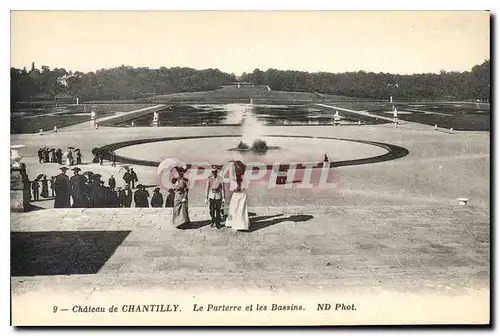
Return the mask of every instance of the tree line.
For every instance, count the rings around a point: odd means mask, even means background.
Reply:
[[[319,72],[313,73],[297,71],[269,69],[265,71],[256,68],[252,73],[243,74],[242,80],[250,82],[256,85],[269,85],[272,90],[289,91],[305,91],[363,98],[386,99],[390,96],[400,99],[425,98],[435,99],[440,98],[471,99],[490,99],[490,61],[486,60],[482,64],[474,66],[471,71],[459,72],[450,72],[442,71],[438,74],[430,73],[424,74],[402,75],[383,73],[377,73],[361,71],[356,72],[336,73]]]
[[[38,70],[33,62],[30,70],[11,68],[11,102],[39,99],[51,100],[60,95],[67,95],[87,101],[112,100],[128,100],[163,94],[214,90],[236,81],[236,75],[225,73],[217,69],[196,70],[192,68],[180,67],[152,69],[145,67],[138,68],[123,66],[86,73],[68,71],[62,67],[52,69],[44,65]],[[305,91],[320,94],[324,93],[361,98],[386,99],[391,95],[398,99],[426,98],[433,99],[439,98],[462,99],[490,99],[490,61],[486,60],[482,64],[474,66],[471,71],[459,72],[450,72],[404,75],[360,71],[356,72],[334,73],[321,72],[313,73],[302,71],[268,69],[264,71],[256,69],[251,73],[244,73],[240,79],[257,85],[268,85],[272,90],[283,91]]]
[[[180,67],[152,69],[145,67],[136,68],[127,66],[122,66],[109,69],[104,69],[86,73],[68,71],[63,68],[56,68],[52,69],[44,65],[38,70],[33,62],[30,70],[11,68],[11,102],[38,99],[54,99],[54,97],[67,95],[87,101],[100,100],[122,100],[143,98],[154,95],[183,92],[205,91],[217,89],[236,80],[234,74],[224,73],[217,69],[196,70],[192,68]]]

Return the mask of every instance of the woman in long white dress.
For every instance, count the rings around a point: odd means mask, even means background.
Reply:
[[[242,179],[242,175],[237,174],[236,181],[237,185],[236,189],[232,192],[225,225],[232,228],[234,230],[240,230],[247,231],[250,227],[249,222],[247,200],[247,194],[243,191],[241,187]]]
[[[64,163],[66,166],[70,166],[71,164],[70,160],[69,151],[65,151],[63,154],[63,159]]]

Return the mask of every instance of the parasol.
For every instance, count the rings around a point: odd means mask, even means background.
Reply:
[[[91,171],[87,171],[81,174],[84,175],[88,175],[89,177],[89,178],[95,174]]]
[[[176,158],[170,157],[172,158],[167,158],[162,161],[157,168],[157,175],[160,179],[161,180],[166,177],[171,183],[175,183],[173,179],[178,177],[177,171],[176,170],[174,174],[174,168],[181,168],[185,170],[187,169],[187,165],[182,161]]]
[[[234,183],[241,185],[246,168],[246,166],[242,161],[236,160],[231,160],[224,165],[222,169],[222,174],[223,178],[230,177],[235,177],[237,181],[231,180],[230,186],[231,185],[230,189],[234,189],[236,187]]]
[[[35,180],[36,181],[40,180],[44,175],[45,174],[38,174],[38,175]]]
[[[237,160],[230,160],[223,168],[223,170],[225,170],[229,168],[231,166],[236,170],[234,171],[236,175],[242,175],[244,174],[246,169],[246,165],[241,161]]]
[[[157,168],[157,175],[161,175],[162,173],[166,171],[170,172],[173,169],[177,167],[183,168],[185,171],[187,168],[187,164],[182,161],[176,158],[170,157],[172,158],[167,158],[161,162],[159,166]]]
[[[73,150],[74,148],[75,147],[69,146],[68,149]]]

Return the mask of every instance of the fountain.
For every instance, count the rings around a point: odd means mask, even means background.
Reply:
[[[198,135],[174,137],[170,136],[147,139],[129,140],[104,146],[103,150],[116,152],[122,162],[132,162],[140,165],[157,167],[163,159],[159,153],[176,153],[176,157],[187,164],[193,164],[201,162],[208,162],[215,165],[222,165],[229,161],[255,162],[264,163],[268,167],[272,167],[278,162],[284,165],[298,162],[298,169],[304,169],[303,163],[323,165],[324,152],[333,153],[329,163],[332,167],[362,164],[391,160],[404,156],[409,153],[406,149],[384,143],[377,143],[370,141],[347,139],[332,137],[267,134],[268,130],[257,117],[257,107],[252,105],[254,101],[250,99],[250,104],[233,104],[232,108],[235,115],[234,120],[242,121],[238,128],[238,134],[206,135]]]
[[[274,146],[268,146],[265,140],[263,140],[264,136],[264,125],[253,115],[251,111],[253,104],[253,99],[250,99],[250,104],[245,110],[243,115],[242,126],[242,134],[239,143],[236,148],[232,148],[228,150],[234,151],[245,152],[252,152],[259,155],[264,154],[271,149],[276,149],[280,147]]]

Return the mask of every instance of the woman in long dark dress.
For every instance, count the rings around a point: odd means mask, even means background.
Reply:
[[[44,163],[50,162],[49,157],[49,148],[46,147],[44,150],[43,155],[44,155],[43,159]]]
[[[176,169],[179,175],[173,187],[174,191],[173,223],[174,226],[177,227],[184,224],[189,224],[190,220],[189,218],[188,203],[188,182],[184,175],[185,172],[184,169],[177,167]]]
[[[82,164],[82,155],[80,151],[78,151],[80,150],[76,151],[76,164],[78,165]]]
[[[47,198],[49,197],[48,184],[47,176],[45,175],[44,174],[42,181],[42,188],[41,195],[43,198]]]

